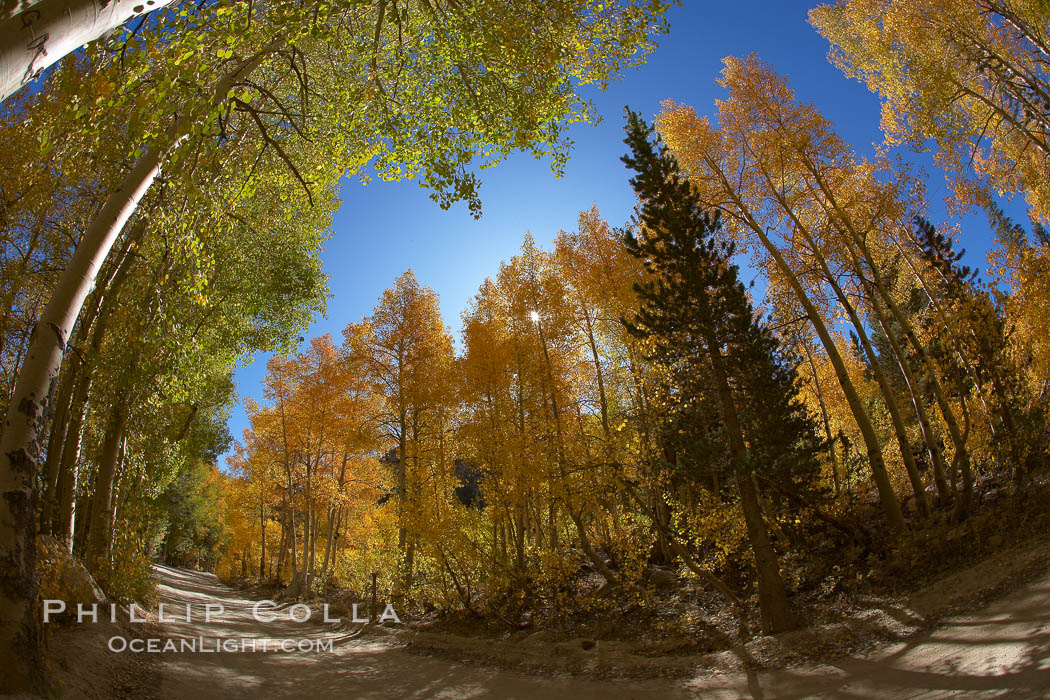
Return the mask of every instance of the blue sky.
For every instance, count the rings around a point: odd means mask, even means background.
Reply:
[[[576,145],[563,178],[555,179],[547,163],[521,155],[483,173],[483,217],[476,221],[462,204],[443,212],[415,182],[390,183],[375,181],[364,187],[352,179],[343,183],[343,204],[334,218],[334,234],[322,256],[332,291],[326,318],[318,318],[309,329],[309,337],[330,333],[340,342],[344,325],[371,312],[381,294],[404,270],[412,268],[421,282],[438,292],[445,321],[458,337],[460,313],[483,280],[517,252],[526,231],[531,231],[540,245],[548,244],[559,230],[574,230],[578,212],[596,204],[609,222],[618,226],[628,220],[634,203],[626,171],[619,159],[624,151],[622,124],[625,104],[651,118],[666,97],[692,105],[701,113],[712,113],[721,91],[716,84],[723,56],[756,53],[787,78],[799,99],[813,103],[860,153],[870,155],[881,138],[878,100],[863,85],[847,79],[826,60],[827,44],[806,21],[807,10],[818,3],[789,0],[739,0],[721,3],[686,0],[684,7],[673,7],[669,14],[671,28],[645,66],[627,74],[605,92],[586,92],[605,120],[596,127],[580,125],[569,132]],[[991,241],[983,215],[963,220],[967,263],[984,268],[984,258]],[[240,396],[259,398],[267,356],[261,355],[235,372]],[[934,221],[942,219],[943,176],[928,166]],[[241,405],[234,408],[229,428],[238,441],[247,422]],[[907,155],[913,162],[928,165],[928,158]]]

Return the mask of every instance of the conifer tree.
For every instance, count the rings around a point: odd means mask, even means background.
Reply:
[[[1045,418],[1033,402],[1018,371],[1010,360],[1011,330],[1003,309],[969,266],[961,264],[966,250],[956,251],[952,239],[941,233],[926,219],[915,217],[916,241],[923,260],[936,274],[937,287],[956,322],[956,345],[962,349],[955,360],[968,362],[979,380],[990,385],[989,398],[998,420],[999,437],[993,444],[1000,461],[1013,465],[1015,477],[1021,477],[1035,467],[1045,448]],[[1009,241],[1027,241],[1027,233],[1016,225],[994,204],[989,203],[987,210],[1001,244],[1009,245]],[[950,362],[954,357],[942,349],[940,353]],[[967,495],[973,484],[964,484]]]
[[[753,477],[755,471],[771,478],[816,471],[815,453],[820,446],[815,430],[797,397],[793,369],[785,360],[776,337],[756,316],[732,259],[735,247],[719,238],[719,212],[703,212],[698,198],[680,174],[678,164],[659,140],[651,141],[652,129],[629,110],[626,142],[632,151],[623,161],[638,174],[630,181],[640,201],[637,213],[639,235],[628,232],[623,240],[630,253],[642,260],[649,276],[634,288],[643,306],[633,319],[623,321],[631,334],[648,341],[649,359],[668,370],[675,408],[668,420],[677,426],[678,444],[685,451],[678,465],[687,470],[701,462],[724,456],[738,492],[757,571],[763,630],[771,634],[794,626],[777,557],[772,544]]]

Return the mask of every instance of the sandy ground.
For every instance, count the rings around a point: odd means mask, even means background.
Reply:
[[[268,640],[281,639],[331,639],[332,652],[271,652],[167,653],[160,656],[155,696],[181,699],[285,697],[306,698],[570,698],[574,700],[605,698],[781,698],[814,697],[853,698],[1050,697],[1050,572],[976,613],[947,619],[938,627],[911,640],[826,665],[701,677],[683,680],[603,681],[576,676],[533,676],[406,653],[389,641],[348,626],[288,622],[287,608],[275,609],[279,619],[263,624],[252,619],[252,601],[205,573],[158,567],[160,601],[181,606],[193,602],[195,620],[164,623],[153,631],[159,638],[203,638],[212,649],[217,638]],[[221,603],[224,607],[223,623],[203,621],[204,603]]]

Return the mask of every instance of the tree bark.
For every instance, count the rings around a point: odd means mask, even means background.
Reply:
[[[101,266],[121,231],[156,177],[166,157],[193,127],[195,110],[191,110],[177,119],[161,141],[148,148],[121,180],[84,233],[39,320],[35,323],[0,435],[0,658],[11,659],[11,671],[3,676],[7,690],[31,690],[43,688],[43,655],[33,607],[37,586],[35,575],[35,517],[39,495],[37,485],[42,438],[52,409],[51,402],[64,351],[75,322]],[[273,42],[218,81],[207,108],[226,100],[229,89],[262,63],[263,59],[284,44],[283,38]]]
[[[769,238],[763,226],[755,220],[749,209],[737,193],[726,175],[712,158],[705,157],[707,164],[720,180],[725,191],[778,267],[806,313],[826,352],[864,440],[869,466],[879,497],[880,502],[891,530],[898,537],[905,531],[906,527],[902,512],[887,471],[879,438],[851,379],[836,345],[819,312],[810,299],[800,281],[777,247]]]
[[[589,313],[582,299],[580,303],[585,323],[585,327],[595,369],[599,398],[600,414],[604,437],[607,443],[610,439],[610,427],[608,417],[608,408],[602,367]]]
[[[926,367],[930,388],[936,400],[954,447],[953,467],[957,464],[962,472],[963,490],[955,504],[955,515],[960,519],[965,518],[969,512],[973,486],[972,470],[964,436],[959,429],[957,421],[938,376],[939,368],[916,335],[911,325],[887,289],[872,259],[870,251],[862,243],[861,250],[872,266],[873,283],[893,317],[901,328],[920,359]]]
[[[721,351],[721,343],[708,330],[704,339],[707,346],[707,353],[711,361],[711,372],[719,399],[722,419],[729,444],[730,457],[734,468],[734,477],[738,490],[757,573],[762,628],[768,635],[792,629],[797,623],[790,612],[786,589],[780,575],[778,558],[770,540],[755,486],[747,467],[747,448]]]
[[[2,13],[0,21],[0,103],[23,86],[33,81],[47,68],[68,54],[132,19],[168,5],[172,0],[41,0],[31,3],[9,3],[19,8],[16,15],[9,10]]]
[[[408,517],[407,490],[407,409],[402,405],[399,410],[398,419],[398,437],[396,471],[398,534],[398,552],[402,560],[401,564],[402,570],[398,579],[399,594],[403,594],[407,590],[408,582],[408,538],[407,521]]]
[[[802,339],[801,343],[808,361],[813,377],[816,397],[820,411],[826,439],[829,447],[829,452],[832,462],[832,472],[835,496],[839,496],[841,489],[839,474],[839,462],[834,444],[834,437],[831,431],[829,416],[824,398],[820,380],[815,362],[813,358],[808,339]]]
[[[64,371],[55,415],[52,421],[44,470],[45,475],[43,501],[39,528],[40,532],[51,532],[53,519],[57,516],[55,510],[63,444],[74,396],[74,387],[77,383],[77,374],[81,364],[80,358],[73,356]]]
[[[299,591],[303,593],[309,593],[309,578],[312,568],[310,556],[313,549],[312,536],[313,524],[310,485],[311,473],[310,458],[306,456],[306,480],[304,494],[303,537],[302,565],[300,575]]]
[[[75,494],[82,438],[81,432],[87,408],[87,403],[93,381],[92,366],[88,361],[83,361],[76,390],[71,403],[70,418],[63,440],[57,487],[55,510],[52,520],[52,535],[66,542],[69,551],[73,552],[73,536],[76,519],[76,501]],[[126,253],[146,229],[143,224],[126,245],[121,263],[108,285],[106,298],[91,308],[87,318],[82,320],[79,326],[81,334],[91,328],[91,353],[98,354],[104,338],[115,302],[113,294],[122,286],[130,271],[133,258]]]
[[[939,381],[938,368],[917,338],[911,325],[888,290],[866,239],[866,232],[854,226],[852,220],[838,203],[836,195],[807,153],[800,149],[798,154],[814,178],[820,190],[827,198],[827,202],[838,217],[828,217],[840,224],[856,245],[871,274],[871,284],[884,301],[891,314],[902,330],[927,368],[930,387],[936,399],[955,449],[954,463],[960,466],[963,472],[964,492],[956,503],[955,514],[964,518],[968,513],[973,484],[968,451],[954,415]],[[851,247],[847,245],[851,255],[855,255]]]
[[[279,582],[280,580],[285,559],[287,547],[287,528],[286,518],[281,518],[281,527],[275,571],[274,582]]]
[[[259,580],[264,581],[266,577],[266,517],[264,505],[260,504],[260,524],[261,528],[260,543],[260,551],[261,549],[260,559]]]
[[[739,492],[749,538],[755,559],[755,565],[758,576],[758,589],[763,630],[769,635],[794,628],[797,624],[789,610],[787,595],[779,570],[778,559],[769,539],[756,489],[750,475],[737,472],[733,475]]]
[[[111,519],[113,511],[113,487],[127,420],[127,410],[126,399],[122,396],[117,398],[110,415],[98,462],[92,513],[93,521],[89,533],[85,560],[92,571],[97,571],[106,563],[112,524]]]
[[[838,282],[827,261],[808,229],[799,218],[791,205],[775,186],[771,177],[765,169],[760,167],[767,184],[782,207],[794,223],[798,232],[805,238],[811,253],[818,263],[826,283],[832,288],[841,306],[847,313],[870,365],[871,369],[882,392],[887,409],[889,413],[903,463],[910,480],[920,513],[925,516],[929,514],[929,504],[913,454],[896,396],[881,367],[859,314]],[[863,273],[854,263],[854,273],[862,277]]]
[[[79,433],[83,418],[84,404],[91,381],[91,364],[80,352],[74,352],[66,365],[61,394],[57,404],[59,409],[52,423],[45,472],[46,476],[44,504],[40,531],[56,534],[56,530],[69,529],[57,525],[68,520],[72,511],[59,510],[59,483],[67,477],[65,470],[75,468],[75,464],[67,459],[66,439],[75,439],[79,450]],[[115,264],[92,294],[92,300],[78,322],[75,333],[82,339],[91,332],[91,348],[97,353],[106,329],[109,311],[114,306],[111,295],[122,286],[133,264],[134,258],[127,253],[141,238],[146,228],[146,220],[141,220],[125,241]],[[85,386],[83,397],[77,396],[80,386]],[[70,432],[67,426],[75,424],[75,432]]]
[[[913,407],[924,443],[931,461],[931,466],[938,495],[943,503],[950,502],[951,495],[947,485],[942,452],[938,447],[926,407],[920,394],[920,390],[909,360],[885,315],[877,299],[872,299],[872,308],[885,334],[907,384]]]
[[[792,215],[800,232],[806,239],[814,256],[817,260],[827,282],[834,292],[853,325],[876,380],[882,392],[886,407],[889,413],[903,463],[908,474],[920,513],[923,517],[929,515],[929,505],[923,484],[916,465],[895,392],[883,371],[860,316],[837,281],[827,262],[817,249],[816,243],[792,212]],[[787,209],[787,203],[778,195],[782,205]]]
[[[42,440],[51,408],[51,400],[58,377],[64,351],[74,323],[101,265],[117,237],[155,177],[168,150],[155,147],[149,149],[123,179],[86,231],[50,300],[33,330],[0,437],[0,612],[0,656],[11,659],[12,672],[6,675],[9,690],[29,690],[42,687],[42,652],[31,606],[37,584],[34,577],[35,555],[35,514],[38,497],[36,482]]]
[[[600,556],[591,544],[581,517],[570,508],[567,508],[568,513],[576,528],[579,542],[587,558],[595,567],[598,571],[606,580],[608,586],[612,586],[618,584],[618,578],[613,570],[602,560]]]
[[[328,507],[326,544],[321,573],[322,578],[327,578],[331,557],[337,524],[337,508]]]
[[[951,317],[947,313],[923,276],[920,269],[912,259],[911,255],[899,241],[893,240],[894,245],[922,288],[936,313],[936,317],[951,342],[952,347],[959,364],[965,371],[982,405],[986,421],[993,436],[997,433],[989,406],[984,392],[971,364],[965,360],[961,347],[961,342],[957,337],[956,328],[947,320]],[[971,327],[968,334],[979,344],[979,339]],[[946,281],[942,274],[941,279]]]
[[[73,537],[76,513],[76,487],[82,438],[81,431],[87,407],[87,400],[92,380],[89,372],[84,372],[79,380],[73,400],[63,442],[56,492],[56,501],[52,523],[51,534],[65,544],[68,551],[73,552]]]

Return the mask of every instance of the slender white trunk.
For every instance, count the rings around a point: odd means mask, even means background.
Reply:
[[[31,3],[22,3],[16,14],[4,12],[0,21],[0,101],[4,100],[24,85],[34,80],[44,70],[63,57],[133,18],[171,4],[172,0],[47,0]]]
[[[136,164],[121,180],[83,235],[39,320],[35,324],[0,434],[0,657],[8,668],[0,677],[0,691],[37,690],[43,687],[43,664],[39,630],[32,609],[38,585],[34,575],[38,464],[49,415],[51,399],[71,331],[105,258],[157,175],[163,162],[193,126],[193,110],[174,122],[165,139],[145,151]],[[226,98],[227,91],[285,44],[282,36],[226,75],[216,86],[212,100],[201,106],[203,114]]]
[[[45,435],[53,388],[57,382],[64,350],[80,309],[94,285],[95,278],[107,254],[140,200],[153,181],[168,150],[153,148],[148,150],[115,190],[85,233],[43,313],[35,325],[0,435],[0,615],[0,653],[11,660],[14,673],[5,676],[11,690],[30,690],[39,687],[41,668],[38,630],[32,613],[35,588],[35,534],[34,519],[38,495],[35,484],[42,441]]]

